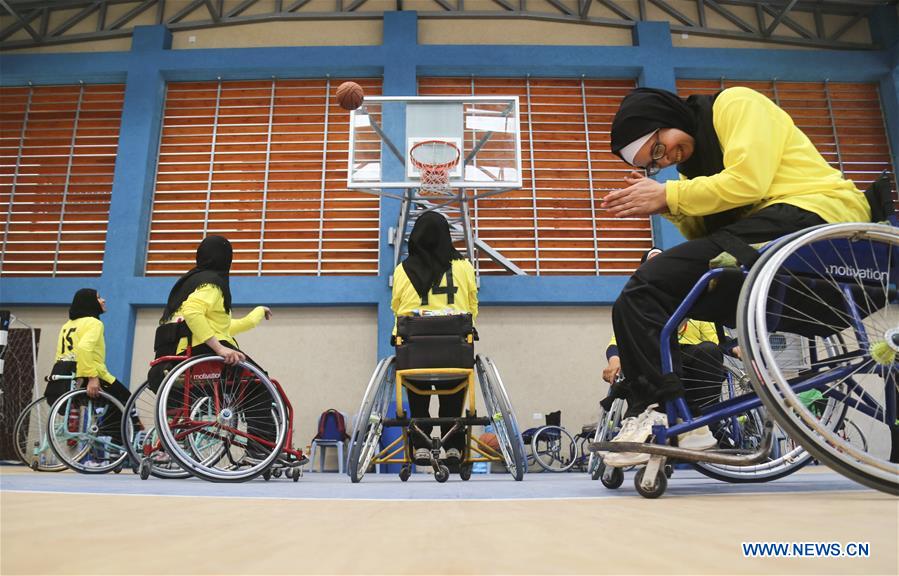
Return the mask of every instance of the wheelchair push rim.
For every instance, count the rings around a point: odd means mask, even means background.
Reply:
[[[383,423],[390,400],[390,369],[393,365],[394,357],[389,357],[381,360],[374,371],[365,391],[351,436],[347,459],[347,473],[354,483],[361,481],[379,450],[379,442],[383,429]]]
[[[894,227],[875,224],[838,224],[816,227],[765,253],[752,269],[742,289],[738,312],[738,330],[747,352],[744,360],[754,388],[779,424],[812,455],[840,473],[867,486],[899,495],[899,466],[883,456],[883,447],[869,451],[842,438],[837,430],[823,424],[813,410],[806,406],[795,390],[813,382],[825,396],[840,397],[836,387],[845,383],[850,394],[840,399],[852,406],[852,421],[867,434],[889,429],[890,402],[895,402],[899,375],[899,303],[896,296],[897,256],[899,252],[899,231]],[[783,361],[783,350],[772,344],[771,328],[785,325],[831,330],[842,343],[835,356],[817,343],[825,338],[802,336],[794,347],[808,350],[809,368],[796,368]],[[806,298],[815,315],[790,302],[800,296]],[[867,426],[860,425],[859,419],[866,418]],[[895,442],[895,425],[890,431]]]
[[[220,356],[209,355],[191,358],[180,363],[167,374],[160,388],[157,400],[155,426],[165,451],[185,470],[202,479],[218,482],[243,482],[262,474],[281,454],[287,435],[286,408],[277,388],[262,370],[249,362],[240,362],[234,366],[226,366]],[[257,436],[249,429],[252,418],[254,425],[271,424],[274,438],[269,440]],[[185,375],[191,379],[189,390],[184,389]],[[206,370],[198,375],[192,373],[193,368]],[[205,404],[203,398],[209,398],[209,403]],[[214,411],[207,414],[209,407]]]
[[[518,481],[522,480],[527,469],[527,461],[524,447],[512,407],[498,371],[494,363],[489,358],[478,355],[476,359],[477,370],[488,416],[493,420],[493,424],[505,463],[511,475]]]
[[[74,389],[59,397],[50,409],[47,425],[47,431],[50,447],[56,455],[68,468],[84,474],[101,474],[118,469],[128,456],[126,449],[112,441],[111,434],[115,431],[120,431],[121,422],[105,423],[111,408],[119,409],[120,414],[124,414],[124,406],[114,397],[101,389],[98,398],[90,398],[85,389]]]

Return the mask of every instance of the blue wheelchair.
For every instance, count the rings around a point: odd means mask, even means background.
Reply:
[[[709,475],[732,481],[766,481],[789,474],[814,458],[845,476],[871,488],[899,496],[899,422],[897,418],[897,394],[899,386],[899,230],[891,202],[886,223],[850,223],[822,225],[783,237],[764,246],[753,267],[714,267],[701,277],[660,333],[662,373],[673,371],[671,339],[678,327],[721,281],[741,281],[735,320],[745,374],[731,373],[719,400],[703,407],[701,416],[693,416],[683,397],[666,403],[668,426],[654,426],[652,443],[593,443],[590,450],[649,453],[650,461],[635,475],[635,487],[643,497],[658,498],[667,488],[666,462],[690,462]],[[669,446],[681,434],[708,425],[714,431],[726,430],[733,444],[727,449],[696,451]],[[851,442],[843,430],[847,418],[868,440],[863,443]],[[776,426],[792,441],[787,450],[773,441]],[[803,396],[811,390],[827,403],[810,406]],[[751,427],[756,441],[752,447],[745,445]]]

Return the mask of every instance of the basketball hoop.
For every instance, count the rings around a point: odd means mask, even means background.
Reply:
[[[427,196],[448,195],[450,191],[449,176],[450,171],[457,165],[460,159],[460,152],[458,147],[450,142],[438,140],[425,140],[414,145],[410,151],[410,160],[412,164],[420,173],[420,181],[419,192],[421,196]]]

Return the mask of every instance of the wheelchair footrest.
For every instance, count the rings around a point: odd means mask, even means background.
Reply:
[[[769,455],[772,447],[773,427],[772,422],[766,422],[763,441],[757,451],[749,454],[741,455],[734,455],[732,451],[696,450],[689,450],[671,446],[647,443],[629,442],[609,442],[591,443],[588,447],[589,452],[633,452],[664,456],[671,459],[688,462],[708,462],[712,463],[739,466],[745,466],[754,464],[764,461]]]

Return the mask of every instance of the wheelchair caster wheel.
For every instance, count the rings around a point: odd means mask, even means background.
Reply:
[[[298,482],[298,479],[299,481],[301,475],[301,471],[299,467],[296,467],[289,471],[287,476],[292,478],[293,482]]]
[[[118,464],[113,470],[113,471],[115,474],[119,474],[123,471],[124,467],[124,465],[122,464]]]
[[[263,479],[266,481],[270,481],[271,477],[272,477],[272,473],[270,469],[266,469],[262,474]]]
[[[276,468],[271,471],[271,475],[275,478],[280,478],[282,475],[282,471],[280,468]]]
[[[138,474],[142,480],[146,480],[150,477],[151,471],[151,462],[147,459],[143,459],[138,466]]]
[[[438,469],[435,473],[435,478],[439,483],[443,483],[447,481],[449,477],[449,470],[445,465],[440,465]]]
[[[670,479],[672,477],[673,473],[674,470],[672,465],[668,464],[664,466],[664,473],[666,477]]]
[[[471,477],[472,473],[472,464],[464,464],[460,466],[459,473],[460,478],[464,481],[468,481]]]
[[[38,471],[39,469],[39,464],[37,460],[33,460],[30,465],[30,468],[34,471]]]
[[[667,478],[662,470],[656,475],[656,479],[651,488],[645,489],[642,485],[642,481],[644,476],[645,468],[641,468],[635,476],[635,487],[638,493],[643,497],[652,499],[657,498],[663,494],[667,487]]]
[[[597,469],[598,474],[604,487],[611,490],[618,489],[624,483],[624,474],[622,469],[617,467],[611,469],[607,477],[605,473],[607,468],[605,464],[601,464]]]
[[[411,468],[407,466],[403,466],[399,474],[401,481],[406,482],[409,478],[411,475]]]

